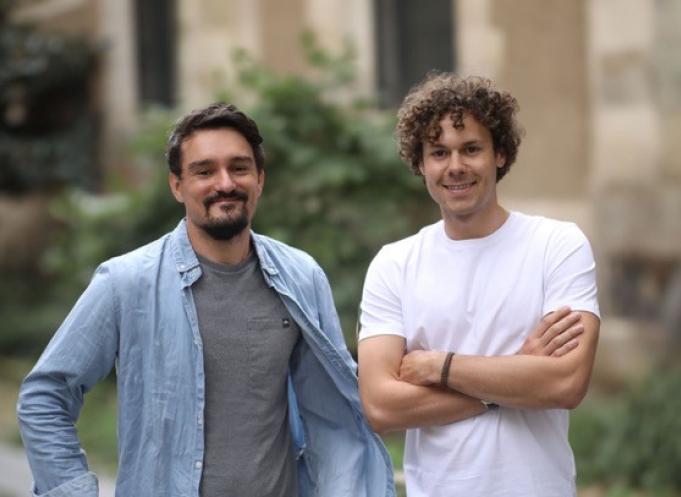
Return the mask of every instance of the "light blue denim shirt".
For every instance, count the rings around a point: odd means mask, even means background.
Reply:
[[[74,427],[87,392],[116,366],[118,393],[118,468],[116,496],[198,497],[204,451],[204,374],[202,345],[191,287],[201,277],[201,268],[189,241],[184,219],[173,232],[128,254],[107,261],[98,268],[93,279],[22,384],[18,402],[18,420],[34,478],[33,493],[54,497],[95,497],[98,493],[97,479],[89,469]],[[364,420],[359,399],[355,365],[345,345],[326,276],[311,256],[264,236],[253,234],[254,244],[266,282],[279,293],[289,313],[299,325],[304,338],[289,373],[289,418],[297,456],[300,496],[324,496],[379,497],[395,495],[390,459],[383,445]]]

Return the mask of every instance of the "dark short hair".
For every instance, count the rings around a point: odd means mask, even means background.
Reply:
[[[192,111],[178,120],[171,131],[167,142],[166,157],[170,171],[180,178],[182,170],[181,146],[184,141],[196,131],[208,129],[231,128],[242,134],[251,146],[258,171],[264,169],[265,156],[262,144],[263,140],[254,121],[232,104],[218,103],[212,104],[205,108]]]
[[[446,115],[452,115],[454,128],[463,127],[463,114],[468,113],[490,131],[495,153],[500,153],[505,159],[505,165],[497,170],[497,182],[505,175],[515,161],[523,132],[516,119],[518,108],[517,100],[507,92],[497,89],[489,79],[477,77],[460,77],[451,73],[429,73],[424,80],[410,90],[398,111],[398,122],[396,128],[400,156],[416,175],[421,175],[420,166],[423,159],[423,145],[426,140],[430,142],[437,140],[442,132],[439,123]]]

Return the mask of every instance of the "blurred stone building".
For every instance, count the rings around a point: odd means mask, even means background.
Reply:
[[[303,73],[307,70],[299,42],[302,30],[313,30],[322,46],[337,51],[348,40],[357,48],[357,93],[374,96],[386,107],[396,106],[409,87],[432,68],[489,76],[518,97],[526,135],[515,170],[501,184],[502,198],[511,207],[576,221],[590,236],[598,258],[602,308],[609,315],[634,320],[652,320],[679,336],[681,300],[681,34],[681,3],[676,0],[208,0],[20,0],[12,18],[37,22],[43,29],[84,34],[101,48],[93,98],[101,116],[102,160],[106,167],[118,167],[121,145],[134,131],[140,110],[149,104],[174,105],[186,109],[205,104],[233,75],[232,51],[241,47],[278,71]]]

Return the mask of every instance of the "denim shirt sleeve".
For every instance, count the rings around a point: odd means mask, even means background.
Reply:
[[[32,493],[32,497],[98,497],[98,481],[94,473],[87,472],[58,486],[43,494]]]
[[[321,268],[316,266],[314,276],[314,282],[316,290],[320,327],[332,343],[348,367],[356,374],[357,370],[356,364],[352,358],[347,348],[333,298],[333,295],[327,277]]]
[[[89,472],[85,454],[80,445],[75,426],[83,403],[84,394],[111,371],[116,357],[118,346],[118,335],[116,301],[108,265],[104,263],[96,272],[91,282],[50,342],[33,369],[25,379],[20,389],[17,410],[19,426],[34,480],[34,495],[85,497],[97,497],[97,479]]]

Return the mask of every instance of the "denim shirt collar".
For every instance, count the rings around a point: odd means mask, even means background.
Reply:
[[[183,289],[190,286],[199,279],[202,274],[200,264],[189,239],[186,224],[186,220],[184,217],[170,234],[171,246],[171,250],[174,258],[175,268],[181,275]]]
[[[175,261],[175,268],[182,275],[183,287],[191,286],[202,274],[199,261],[189,239],[186,224],[186,218],[183,218],[178,224],[171,234],[172,250]],[[270,256],[266,248],[257,235],[251,230],[251,236],[256,254],[259,260],[261,268],[267,279],[274,277],[278,275],[278,271]]]
[[[251,231],[251,238],[262,270],[265,275],[266,279],[277,276],[279,272],[274,263],[265,245],[263,244],[258,235]]]

